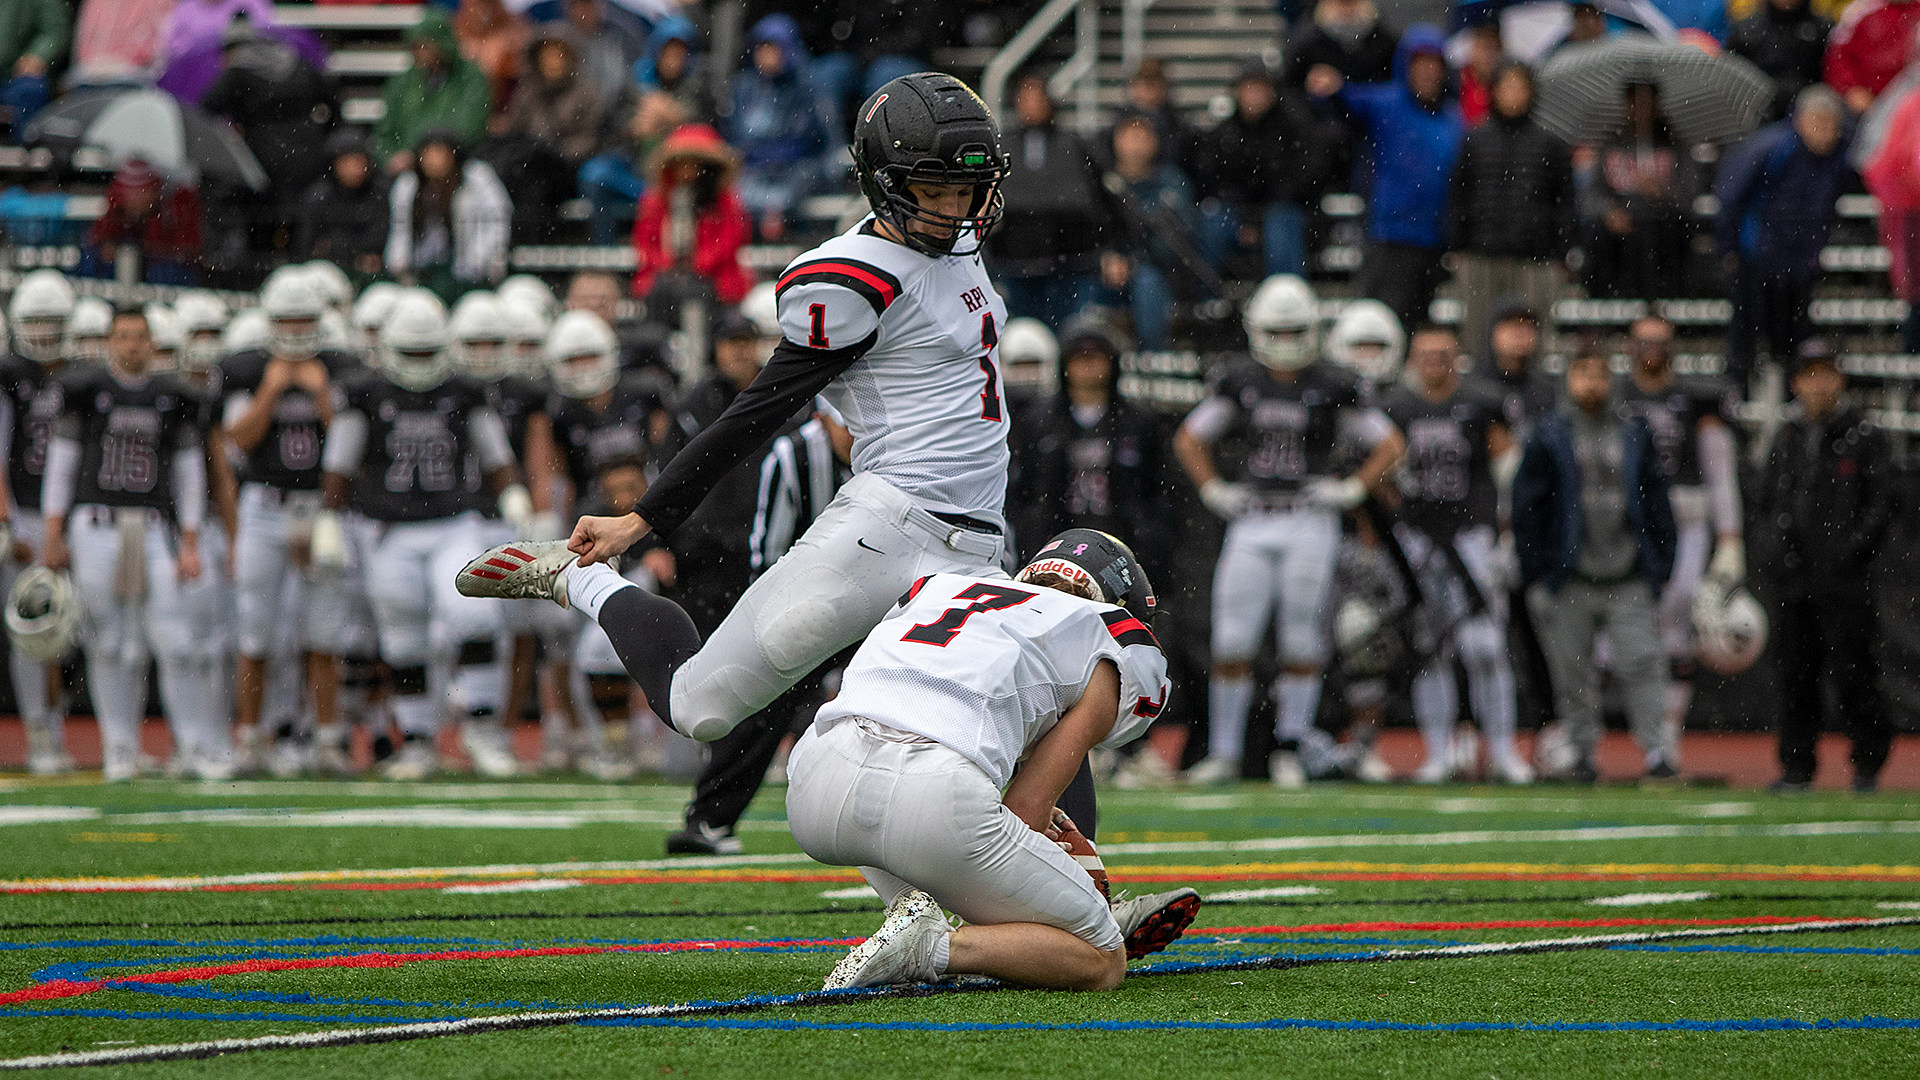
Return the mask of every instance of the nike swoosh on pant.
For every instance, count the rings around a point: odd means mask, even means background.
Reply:
[[[886,554],[880,550],[870,545],[866,542],[864,538],[860,538],[856,541],[858,546],[874,552],[878,554]]]

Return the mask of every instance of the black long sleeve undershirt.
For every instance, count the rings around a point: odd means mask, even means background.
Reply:
[[[695,511],[721,478],[775,433],[799,409],[874,346],[878,331],[852,346],[833,350],[809,349],[783,340],[752,384],[738,394],[723,413],[673,457],[634,509],[658,535],[671,536]]]

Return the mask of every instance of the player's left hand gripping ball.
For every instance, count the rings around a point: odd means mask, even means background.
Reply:
[[[1103,898],[1111,901],[1109,881],[1104,865],[1093,844],[1077,827],[1064,812],[1056,808],[1053,813],[1053,822],[1060,835],[1057,842],[1090,876]]]

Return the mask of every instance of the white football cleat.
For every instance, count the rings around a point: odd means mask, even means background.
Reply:
[[[1510,753],[1493,755],[1491,763],[1491,771],[1494,777],[1503,783],[1518,786],[1530,785],[1535,778],[1532,768],[1515,753]]]
[[[566,582],[562,571],[577,557],[567,549],[565,540],[517,541],[496,546],[469,561],[456,576],[456,588],[463,596],[517,599],[546,599],[567,608]]]
[[[460,731],[462,745],[476,773],[487,778],[507,778],[520,774],[519,764],[511,749],[511,737],[505,726],[504,721],[497,717],[469,718],[461,722]]]
[[[1276,751],[1269,760],[1270,774],[1270,782],[1274,788],[1285,790],[1299,790],[1306,786],[1308,778],[1299,754],[1292,751]]]
[[[358,769],[351,755],[348,733],[343,725],[336,724],[325,727],[316,727],[313,736],[314,768],[318,775],[340,777],[357,775]]]
[[[394,757],[386,762],[382,769],[383,778],[390,781],[415,782],[429,779],[439,768],[439,759],[431,738],[408,737]]]
[[[1412,779],[1414,783],[1431,785],[1445,783],[1452,778],[1452,762],[1447,754],[1430,755],[1413,774]]]
[[[1220,757],[1207,757],[1191,766],[1182,776],[1182,780],[1189,785],[1200,786],[1210,786],[1238,782],[1241,777],[1240,763],[1235,759]]]
[[[1360,757],[1354,769],[1355,776],[1364,783],[1387,783],[1394,779],[1392,769],[1374,749],[1370,748]]]
[[[1144,748],[1115,770],[1110,780],[1115,787],[1125,790],[1134,790],[1169,787],[1177,782],[1178,776],[1159,754],[1148,748]]]
[[[852,949],[835,967],[823,985],[825,990],[931,982],[942,974],[934,969],[934,954],[940,938],[951,931],[933,897],[918,889],[909,889],[900,894],[887,909],[882,925],[869,939]]]

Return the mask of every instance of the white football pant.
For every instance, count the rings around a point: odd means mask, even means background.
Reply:
[[[450,518],[386,524],[367,565],[366,582],[378,628],[381,658],[395,671],[394,719],[407,736],[431,737],[439,727],[441,696],[451,695],[454,708],[464,713],[498,709],[504,692],[494,654],[499,621],[498,600],[461,596],[455,588],[455,575],[485,542],[478,514],[465,514]]]

